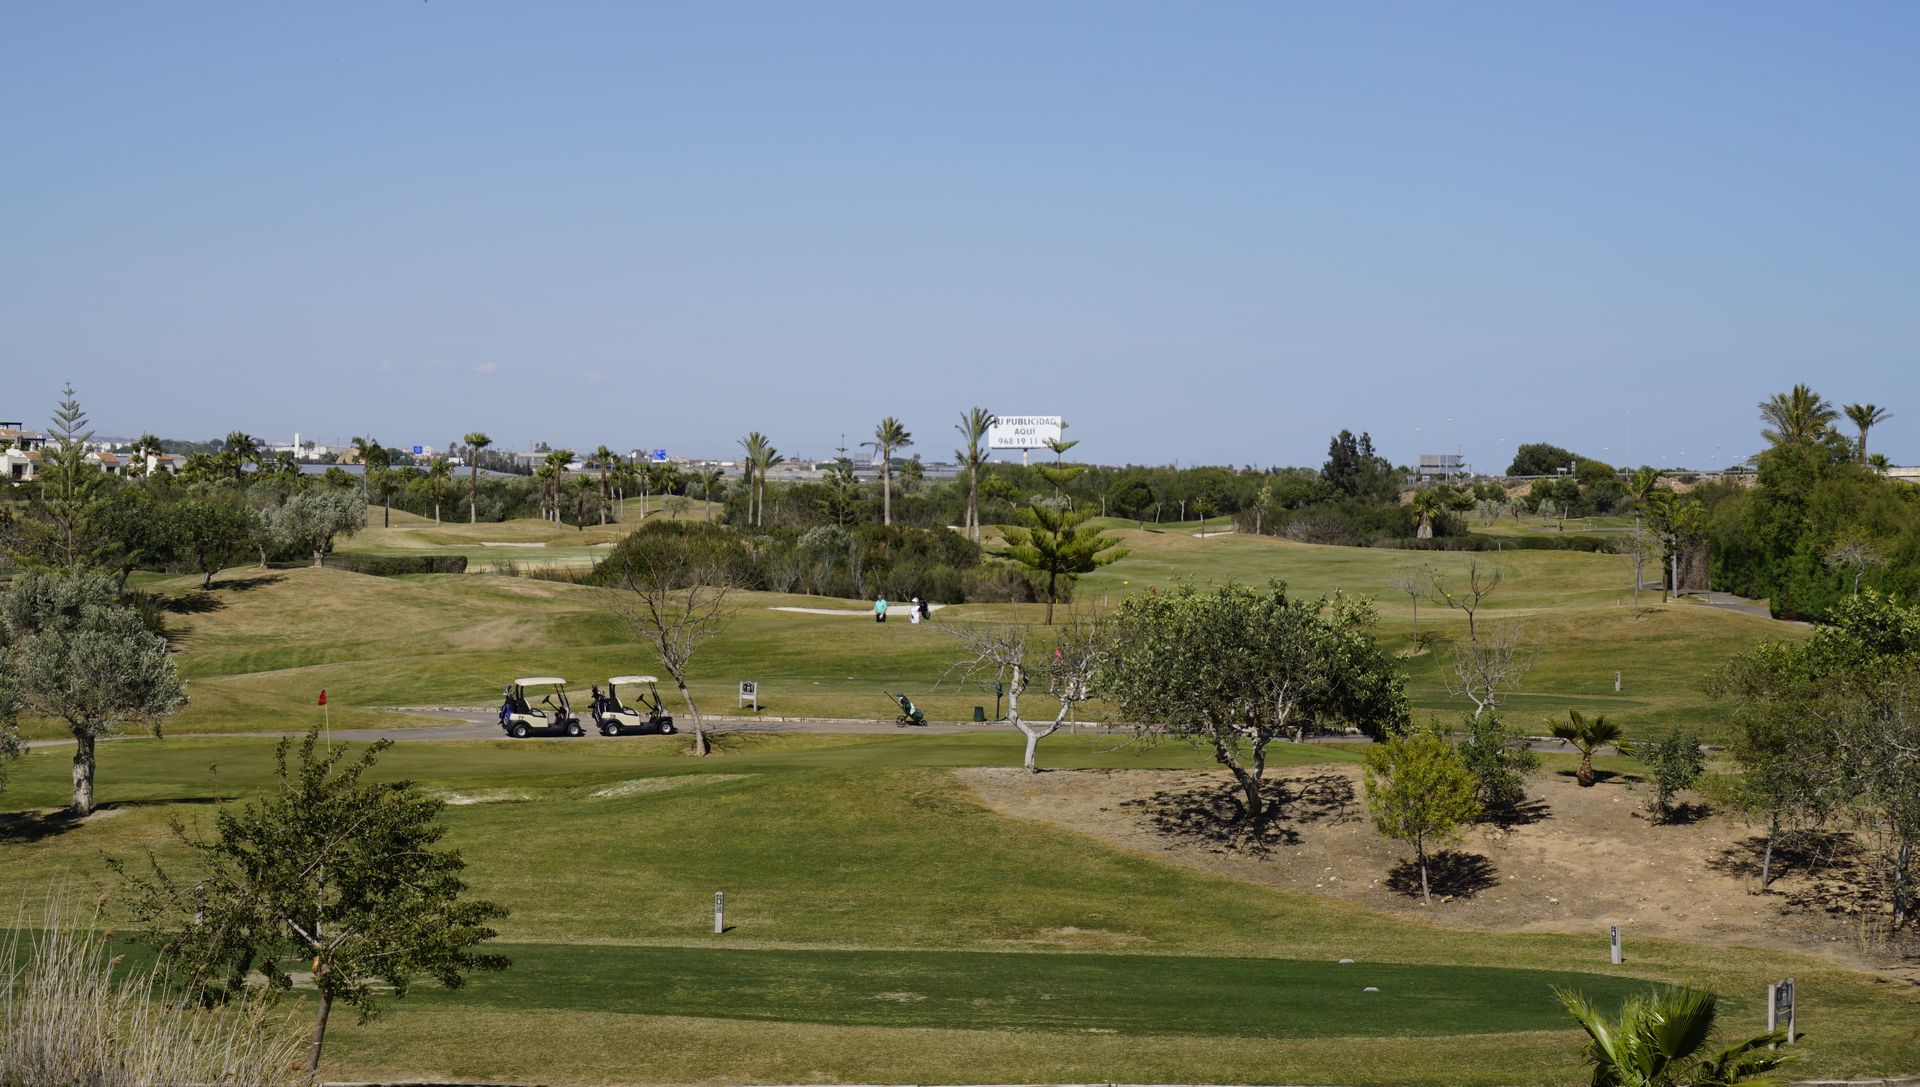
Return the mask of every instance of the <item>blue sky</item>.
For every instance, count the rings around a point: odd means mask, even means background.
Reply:
[[[1920,303],[1916,302],[1920,5],[1893,4],[586,3],[64,4],[0,2],[0,418],[43,419],[69,376],[103,431],[375,437],[438,444],[478,427],[504,443],[600,444],[719,455],[754,428],[791,454],[822,455],[898,415],[930,459],[947,455],[962,408],[1066,415],[1089,460],[1317,465],[1334,429],[1368,430],[1395,460],[1454,444],[1479,466],[1500,466],[1518,441],[1549,440],[1616,461],[1725,464],[1758,448],[1755,402],[1795,382],[1895,411],[1873,443],[1902,463],[1920,463]]]

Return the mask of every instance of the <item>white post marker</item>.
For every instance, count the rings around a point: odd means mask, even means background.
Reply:
[[[1619,965],[1623,963],[1623,955],[1621,929],[1618,924],[1610,925],[1610,959],[1612,964]]]
[[[724,892],[716,891],[714,897],[714,934],[724,934]]]
[[[1780,1024],[1784,1021],[1786,1042],[1790,1044],[1797,1039],[1797,1030],[1795,980],[1790,978],[1768,986],[1768,1033],[1780,1029]]]
[[[750,703],[757,713],[759,709],[757,699],[757,681],[742,681],[739,685],[737,708],[742,708]]]
[[[1614,693],[1620,693],[1622,689],[1622,677],[1621,672],[1616,671],[1614,679]]]

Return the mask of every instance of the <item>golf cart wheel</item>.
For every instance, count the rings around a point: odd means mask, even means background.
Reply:
[[[578,721],[571,721],[566,727],[566,735],[573,737],[579,737],[584,735],[584,730]]]
[[[677,730],[673,722],[669,719],[661,724],[661,734],[668,735],[675,734]]]
[[[511,735],[516,738],[526,738],[529,734],[528,726],[524,723],[515,723],[511,729]]]
[[[610,722],[602,727],[603,735],[611,737],[620,735],[622,731],[621,726],[617,723]]]

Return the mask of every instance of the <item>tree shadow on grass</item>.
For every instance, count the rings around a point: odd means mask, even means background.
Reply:
[[[283,574],[262,574],[253,576],[225,579],[215,578],[212,589],[223,591],[244,592],[281,583],[287,579]]]
[[[157,608],[169,614],[178,615],[189,615],[204,614],[220,610],[227,606],[225,602],[220,600],[210,592],[203,590],[194,590],[178,596],[155,596],[154,603]]]
[[[219,803],[214,797],[126,801],[98,805],[90,816],[76,816],[68,809],[48,809],[0,813],[0,845],[17,843],[27,844],[58,836],[82,827],[91,819],[103,817],[114,812],[166,805],[198,805]]]
[[[1300,843],[1298,826],[1322,821],[1341,822],[1357,818],[1352,779],[1335,772],[1267,782],[1261,793],[1265,806],[1258,822],[1250,818],[1242,791],[1237,784],[1210,783],[1164,789],[1146,798],[1123,802],[1121,806],[1142,810],[1151,826],[1164,837],[1200,844],[1212,852],[1266,855],[1275,847]]]
[[[1646,780],[1640,775],[1609,770],[1595,769],[1593,775],[1596,785],[1617,781],[1628,783],[1642,783]],[[1554,772],[1560,777],[1570,780],[1576,779],[1578,775],[1576,770],[1568,769]]]
[[[1498,878],[1490,861],[1483,855],[1447,850],[1429,856],[1428,879],[1433,895],[1442,897],[1469,898],[1496,885]],[[1389,871],[1387,886],[1398,893],[1418,898],[1421,893],[1420,867],[1412,860],[1404,860]]]

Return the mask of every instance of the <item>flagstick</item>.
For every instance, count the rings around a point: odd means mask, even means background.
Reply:
[[[330,752],[330,704],[323,704],[323,727],[326,739],[326,747]]]

